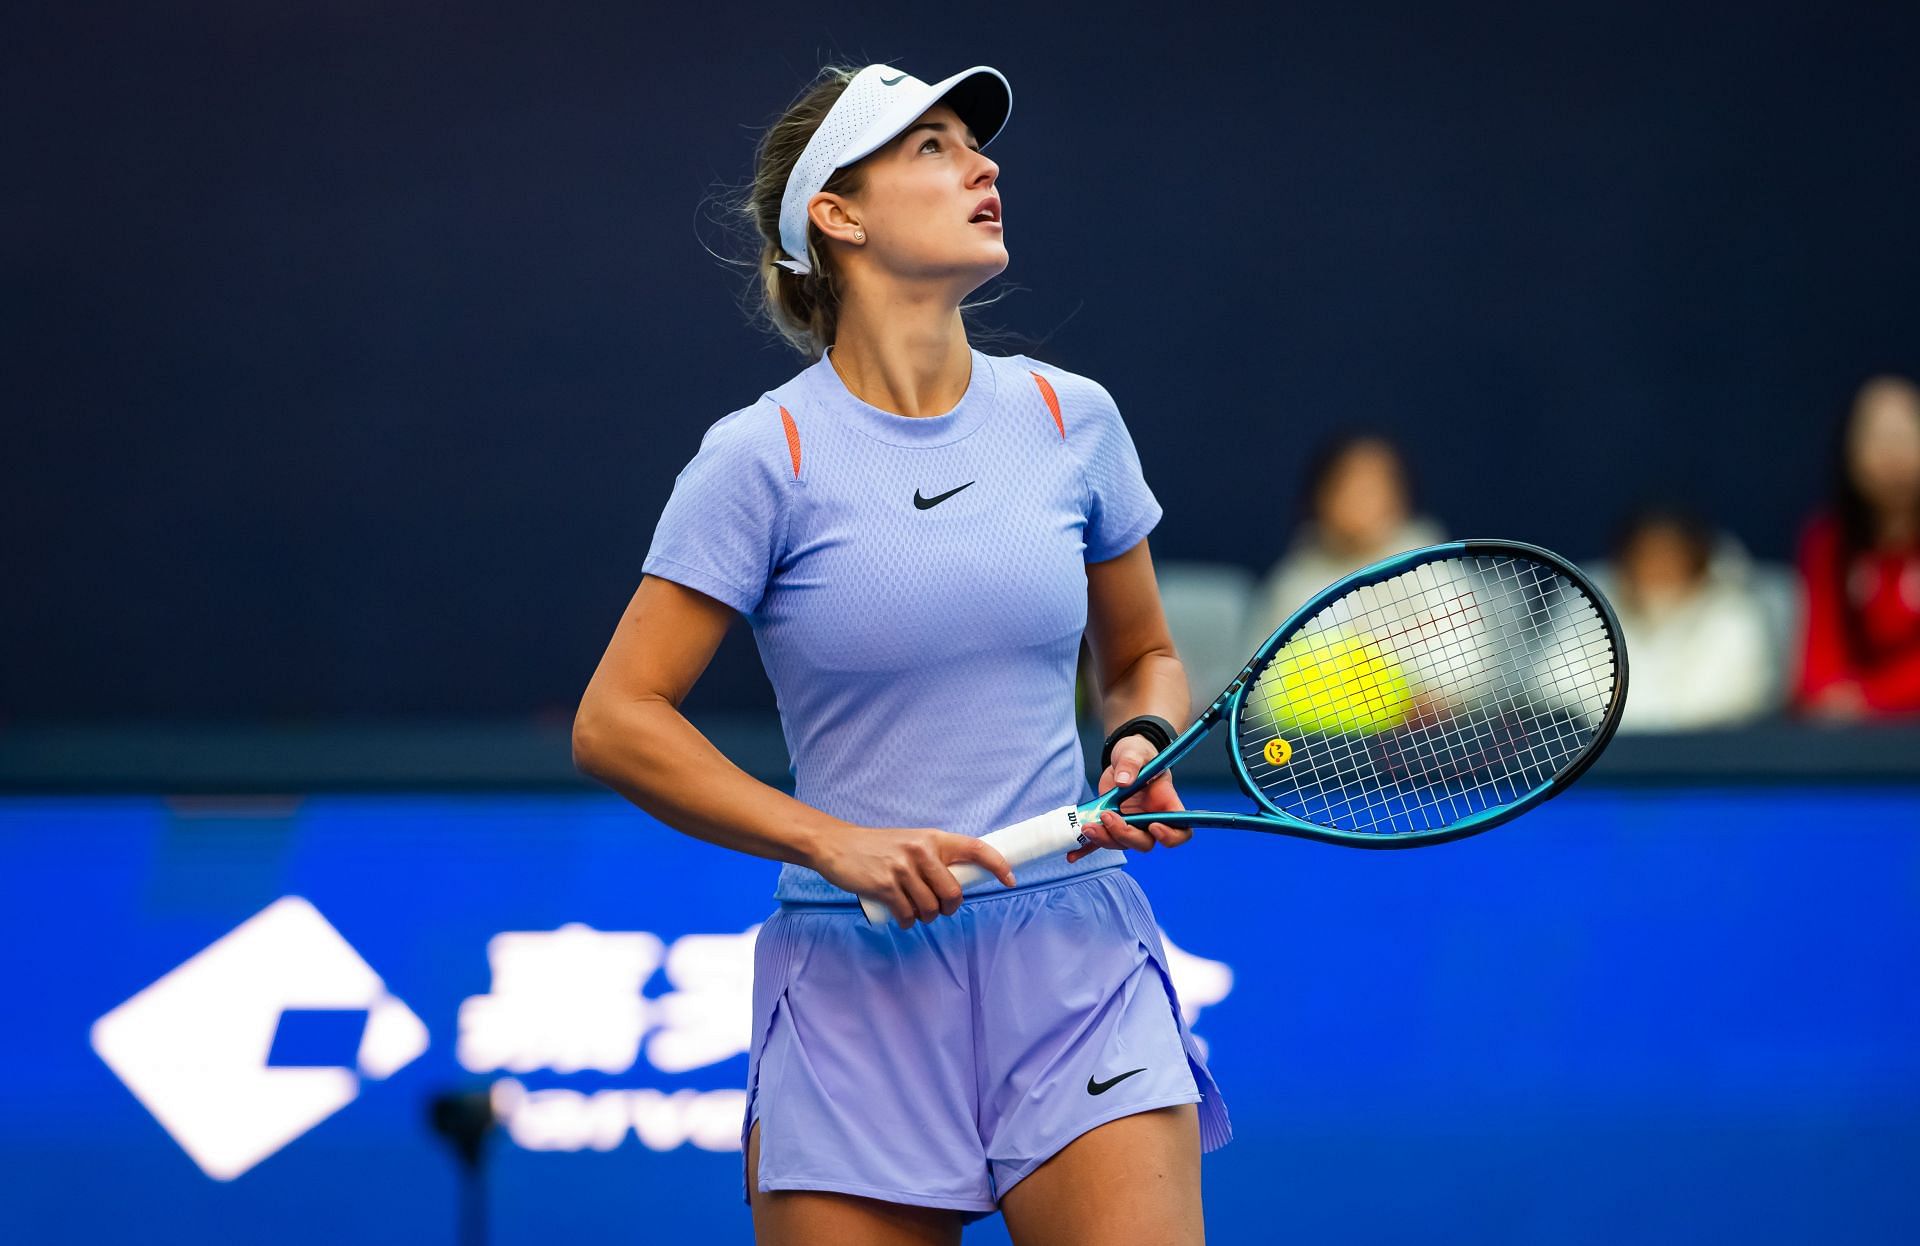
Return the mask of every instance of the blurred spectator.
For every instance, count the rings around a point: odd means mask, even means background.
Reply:
[[[1766,711],[1782,656],[1769,645],[1766,614],[1749,584],[1744,551],[1730,545],[1717,555],[1709,528],[1689,513],[1651,508],[1634,515],[1623,528],[1615,546],[1611,596],[1624,633],[1631,679],[1620,729],[1646,731],[1700,729],[1748,722]]]
[[[1309,463],[1304,500],[1308,511],[1284,556],[1270,569],[1255,598],[1248,622],[1257,644],[1311,596],[1351,572],[1394,553],[1438,542],[1443,537],[1437,523],[1415,515],[1410,483],[1401,453],[1386,437],[1368,434],[1339,438],[1327,446]]]
[[[1880,375],[1860,388],[1841,426],[1835,485],[1829,508],[1810,523],[1802,540],[1799,560],[1807,617],[1798,703],[1809,714],[1841,720],[1920,712],[1920,391],[1906,378]]]

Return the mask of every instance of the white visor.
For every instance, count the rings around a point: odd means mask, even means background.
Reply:
[[[789,176],[783,198],[780,219],[781,245],[789,257],[776,263],[800,275],[812,271],[808,249],[808,204],[836,171],[879,149],[943,99],[972,131],[983,149],[1002,128],[1011,111],[1011,91],[1003,75],[991,67],[977,66],[930,85],[890,66],[872,63],[858,72],[820,123]]]

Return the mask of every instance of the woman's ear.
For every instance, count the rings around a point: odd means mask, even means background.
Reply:
[[[864,231],[850,213],[850,205],[839,195],[821,192],[809,204],[809,216],[812,223],[825,236],[852,244],[864,242]]]

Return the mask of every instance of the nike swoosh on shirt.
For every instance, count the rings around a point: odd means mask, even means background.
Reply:
[[[1096,1080],[1090,1075],[1087,1085],[1087,1092],[1091,1095],[1100,1095],[1119,1083],[1136,1074],[1147,1070],[1143,1067],[1123,1073],[1103,1082]]]
[[[970,481],[965,484],[930,498],[923,496],[917,488],[914,497],[914,503],[917,509],[926,510],[935,506],[967,488],[978,481]]]

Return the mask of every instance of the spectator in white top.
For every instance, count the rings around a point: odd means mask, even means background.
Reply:
[[[1764,610],[1747,582],[1744,552],[1729,544],[1717,554],[1711,532],[1694,515],[1661,508],[1643,510],[1628,521],[1616,542],[1613,599],[1624,635],[1631,675],[1621,724],[1622,731],[1661,731],[1717,728],[1750,722],[1766,712],[1783,654],[1771,652]]]
[[[1285,555],[1271,568],[1256,594],[1248,623],[1253,635],[1247,649],[1257,645],[1312,595],[1352,572],[1392,554],[1443,540],[1438,524],[1415,514],[1411,485],[1402,455],[1390,440],[1374,433],[1342,436],[1324,447],[1310,462],[1303,499],[1306,512]]]

